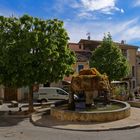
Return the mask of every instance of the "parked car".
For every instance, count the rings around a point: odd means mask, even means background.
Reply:
[[[37,93],[36,91],[33,95],[33,99],[38,101],[41,102],[47,102],[49,100],[68,100],[69,98],[69,93],[62,89],[57,87],[40,87]],[[76,99],[78,98],[75,94],[74,97]]]

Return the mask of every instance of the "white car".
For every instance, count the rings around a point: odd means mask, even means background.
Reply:
[[[62,100],[60,99],[64,100],[68,100],[69,98],[69,93],[68,93],[62,89],[57,87],[40,87],[37,93],[36,91],[33,95],[33,99],[39,101],[43,102],[47,101],[51,99],[52,100],[59,100],[57,99]],[[75,94],[74,97],[76,100],[78,98]]]

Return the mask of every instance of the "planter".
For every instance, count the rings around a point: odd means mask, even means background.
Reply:
[[[114,98],[117,100],[124,101],[128,100],[128,96],[126,96],[128,95],[124,96],[119,95]]]

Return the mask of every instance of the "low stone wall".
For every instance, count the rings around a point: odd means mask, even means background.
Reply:
[[[85,121],[102,122],[113,121],[122,119],[127,117],[130,116],[130,105],[127,103],[119,101],[119,103],[123,104],[125,107],[121,109],[109,111],[95,111],[91,112],[83,111],[74,111],[66,110],[66,107],[57,107],[51,108],[51,116],[52,116],[57,119],[59,120],[76,121]]]
[[[136,107],[140,108],[140,101],[129,101],[127,102],[131,105],[129,106]]]

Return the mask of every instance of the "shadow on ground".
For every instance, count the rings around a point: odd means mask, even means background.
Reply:
[[[17,117],[13,116],[15,117],[9,116],[2,115],[2,117],[0,114],[0,127],[5,127],[14,126],[21,122],[26,118],[24,117]]]

